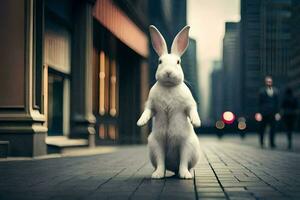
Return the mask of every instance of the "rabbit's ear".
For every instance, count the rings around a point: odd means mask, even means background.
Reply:
[[[171,53],[180,56],[184,53],[187,48],[187,47],[189,43],[189,32],[190,26],[185,26],[176,36],[173,41],[171,48]]]
[[[165,40],[161,34],[155,26],[151,25],[150,24],[149,31],[150,29],[150,34],[152,45],[157,54],[160,56],[164,54],[168,53],[167,46]]]

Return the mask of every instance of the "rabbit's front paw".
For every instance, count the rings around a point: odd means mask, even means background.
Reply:
[[[185,170],[181,170],[179,173],[179,177],[183,179],[189,179],[193,178],[193,176],[187,169]]]
[[[164,178],[164,171],[162,170],[155,170],[152,174],[152,178],[155,179],[159,179]]]
[[[191,113],[190,118],[190,120],[194,127],[200,127],[201,125],[201,121],[197,113]]]
[[[139,120],[138,120],[137,124],[138,126],[142,126],[144,125],[148,122],[152,115],[151,110],[147,109],[143,112],[143,113]]]

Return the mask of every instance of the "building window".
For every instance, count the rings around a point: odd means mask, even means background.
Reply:
[[[56,71],[49,67],[48,82],[48,135],[50,136],[67,135],[69,132],[69,110],[70,102],[69,104],[70,88],[70,81],[67,75],[61,73]]]
[[[112,59],[108,58],[110,57],[103,52],[105,51],[101,51],[99,57],[99,111],[100,116],[109,115],[112,117],[116,117],[118,113],[118,97],[117,70],[116,61]]]
[[[99,139],[109,139],[114,140],[118,139],[118,128],[115,122],[117,118],[118,114],[118,108],[119,104],[118,97],[118,73],[116,60],[112,58],[101,49],[99,56],[99,108],[98,112],[101,117],[99,128]],[[108,122],[106,123],[100,123],[103,122]]]

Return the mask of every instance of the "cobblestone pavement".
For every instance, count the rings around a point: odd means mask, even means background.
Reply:
[[[272,200],[281,199],[300,199],[300,155],[294,152],[274,151],[256,148],[252,146],[214,140],[214,139],[201,138],[201,160],[194,170],[195,178],[191,180],[180,180],[170,174],[163,180],[150,180],[153,169],[149,162],[145,146],[139,146],[121,147],[113,153],[89,156],[56,158],[39,160],[21,161],[8,161],[0,162],[0,199],[6,200],[23,199],[73,199],[87,200],[100,199],[199,199],[205,200],[212,199],[230,199],[234,200],[241,199],[268,199]]]

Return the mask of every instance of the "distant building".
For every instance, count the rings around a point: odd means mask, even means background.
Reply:
[[[300,102],[300,22],[299,24],[300,18],[300,1],[296,0],[293,0],[291,8],[292,13],[291,18],[291,58],[290,67],[288,71],[288,86],[290,86],[293,90],[295,95]]]
[[[240,58],[240,34],[239,23],[235,22],[225,22],[225,33],[223,41],[223,65],[222,63],[223,71],[223,111],[232,111],[235,115],[239,116],[241,113],[241,81]]]
[[[291,35],[291,40],[290,44],[291,46],[290,53],[291,59],[289,68],[287,73],[288,75],[288,83],[287,85],[293,90],[294,94],[298,100],[298,103],[300,103],[300,22],[299,24],[300,18],[300,1],[296,0],[292,0],[291,13],[291,21],[290,25]],[[298,121],[296,124],[297,129],[300,130],[300,118],[298,115]]]
[[[177,33],[185,26],[187,25],[187,0],[162,0],[170,3],[172,7],[172,23],[170,28],[171,28],[173,39]]]
[[[197,44],[195,39],[190,38],[189,41],[189,46],[188,48],[182,57],[182,61],[181,65],[184,72],[185,80],[187,84],[190,88],[197,103],[198,107],[199,110],[200,106],[200,95],[199,84],[198,71],[197,52]]]
[[[276,0],[262,0],[261,19],[261,29],[262,27],[261,34],[261,64],[260,68],[262,76],[271,75],[273,76],[275,86],[276,86],[280,89],[284,88],[287,82],[287,72],[290,66],[290,43],[291,33],[290,29],[291,7],[291,0],[280,1]]]
[[[211,74],[211,98],[210,116],[214,123],[218,120],[220,120],[223,112],[223,95],[224,91],[223,80],[223,75],[222,62],[217,60],[214,60],[212,66],[213,66],[213,70]]]
[[[257,110],[257,102],[258,88],[260,88],[262,84],[261,65],[261,55],[260,51],[261,45],[261,0],[241,0],[241,35],[240,39],[241,43],[241,68],[242,72],[241,76],[242,84],[242,106],[243,114],[247,117],[252,117]]]
[[[291,14],[290,10],[291,2],[290,0],[283,1],[273,0],[241,0],[241,50],[242,88],[242,104],[243,114],[247,117],[253,118],[255,112],[257,112],[258,94],[258,89],[263,86],[263,78],[267,75],[272,75],[274,79],[274,83],[279,89],[284,88],[287,82],[287,71],[290,67],[290,18]]]

